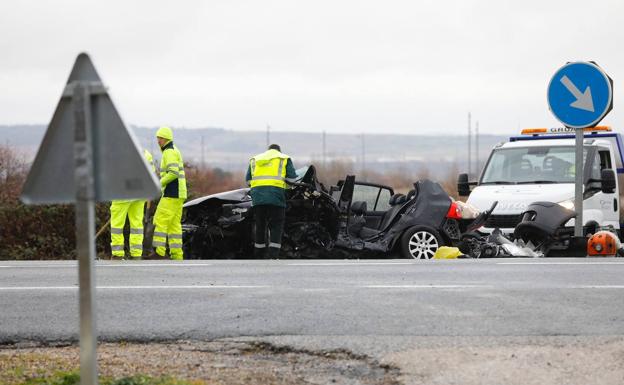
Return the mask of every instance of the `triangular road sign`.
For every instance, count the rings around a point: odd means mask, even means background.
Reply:
[[[125,126],[88,55],[82,52],[77,58],[57,107],[45,135],[29,174],[21,196],[22,201],[28,204],[67,203],[76,202],[74,142],[74,104],[72,100],[72,89],[77,83],[88,86],[90,93],[89,111],[86,115],[89,121],[87,125],[90,129],[95,201],[109,201],[115,199],[136,199],[157,197],[160,193],[160,187],[158,181],[145,160],[134,136]]]

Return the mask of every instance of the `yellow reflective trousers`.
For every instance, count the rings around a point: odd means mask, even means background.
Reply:
[[[181,223],[183,206],[185,198],[174,198],[162,197],[159,203],[154,216],[154,223],[155,227],[152,245],[156,248],[156,253],[163,258],[166,254],[167,242],[169,247],[171,259],[178,260],[183,260],[182,237],[182,230]]]
[[[145,200],[126,201],[122,200],[120,201],[113,201],[110,207],[111,219],[111,250],[113,256],[122,258],[125,256],[124,251],[124,245],[125,241],[123,231],[127,216],[130,223],[129,247],[131,257],[138,258],[142,257],[143,247],[143,225]]]

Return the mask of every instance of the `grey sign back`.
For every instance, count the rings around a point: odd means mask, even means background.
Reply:
[[[72,106],[73,89],[78,84],[85,85],[88,89],[90,107],[87,125],[90,132],[94,185],[94,201],[109,201],[115,199],[141,199],[158,197],[160,193],[159,183],[145,160],[134,136],[126,127],[117,111],[92,62],[87,54],[82,53],[77,58],[31,169],[21,196],[22,201],[29,204],[71,203],[76,201],[74,142],[74,114]]]

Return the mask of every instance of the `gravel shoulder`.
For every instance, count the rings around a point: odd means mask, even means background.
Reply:
[[[189,342],[140,344],[132,343],[103,343],[98,346],[99,375],[120,378],[141,374],[153,377],[171,376],[180,379],[201,381],[205,384],[244,384],[255,385],[278,384],[282,385],[299,384],[363,384],[396,385],[399,372],[396,368],[381,364],[365,356],[355,355],[345,350],[321,351],[311,351],[276,346],[262,342]],[[79,350],[75,345],[65,346],[17,346],[0,346],[0,385],[17,385],[28,379],[45,376],[60,371],[78,370]]]
[[[567,384],[624,385],[624,336],[482,337],[401,337],[396,340],[391,336],[368,338],[351,337],[346,339],[325,337],[331,340],[276,336],[266,339],[227,339],[207,342],[195,341],[180,341],[168,343],[101,343],[98,348],[99,370],[101,375],[118,378],[139,374],[157,377],[169,375],[180,379],[199,380],[206,384],[332,384],[428,385],[449,384],[476,385],[553,385]],[[0,346],[0,384],[15,385],[27,378],[57,371],[69,371],[77,369],[78,349],[75,345],[45,346],[36,343]]]
[[[480,385],[557,385],[566,384],[619,385],[624,384],[624,337],[508,337],[491,339],[463,338],[458,339],[446,338],[442,340],[423,339],[417,347],[407,349],[387,355],[383,361],[399,367],[402,373],[400,380],[406,385],[436,385],[445,384]]]

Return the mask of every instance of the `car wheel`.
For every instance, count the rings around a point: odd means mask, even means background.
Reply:
[[[439,247],[443,245],[442,239],[439,233],[433,229],[422,226],[416,226],[406,231],[403,235],[401,239],[402,253],[405,258],[422,259],[431,259],[437,251]]]

